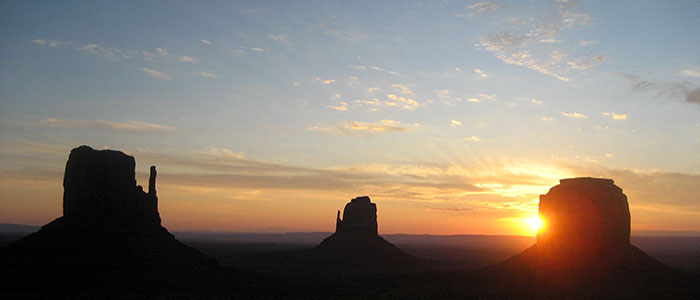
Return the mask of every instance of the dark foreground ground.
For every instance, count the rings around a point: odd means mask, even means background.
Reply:
[[[146,296],[153,299],[183,298],[236,299],[500,299],[509,297],[495,293],[479,294],[483,267],[499,263],[531,246],[535,242],[533,237],[464,235],[452,236],[409,235],[384,235],[385,239],[399,247],[405,252],[418,258],[418,262],[396,265],[375,265],[365,266],[316,264],[305,260],[305,250],[313,247],[331,233],[312,233],[254,234],[185,232],[174,234],[179,240],[213,258],[236,275],[236,293],[204,294],[195,292],[189,295],[160,293]],[[675,237],[637,236],[632,238],[632,243],[653,257],[667,265],[684,272],[693,280],[687,287],[680,285],[681,292],[676,295],[667,295],[669,299],[692,299],[700,294],[694,293],[700,278],[700,237]],[[0,247],[27,234],[21,230],[0,234]],[[94,294],[76,295],[85,298],[93,298]],[[143,298],[143,293],[126,297]],[[33,295],[40,299],[45,295]]]

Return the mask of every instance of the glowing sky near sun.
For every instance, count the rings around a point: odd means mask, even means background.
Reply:
[[[356,1],[204,2],[150,1],[145,3],[60,1],[2,1],[0,9],[0,222],[44,224],[61,214],[62,173],[70,149],[82,144],[121,150],[136,157],[139,183],[144,185],[149,165],[158,165],[160,208],[166,227],[176,230],[293,231],[332,231],[337,209],[356,196],[369,195],[378,206],[380,233],[432,233],[535,234],[528,221],[537,214],[538,197],[565,177],[586,176],[613,178],[629,197],[633,230],[700,230],[700,50],[700,2],[602,1]]]

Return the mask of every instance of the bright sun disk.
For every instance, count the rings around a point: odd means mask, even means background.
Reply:
[[[542,227],[543,223],[541,219],[537,216],[533,217],[524,219],[526,220],[524,221],[530,226],[533,231],[537,232]]]

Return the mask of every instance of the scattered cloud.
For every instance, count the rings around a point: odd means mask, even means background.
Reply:
[[[700,77],[700,71],[696,70],[691,70],[685,69],[687,70],[682,70],[680,73],[681,76],[686,77],[693,77],[695,78]]]
[[[347,103],[345,102],[340,102],[340,104],[339,105],[331,106],[327,106],[327,108],[328,108],[340,111],[346,111],[348,110]]]
[[[200,41],[205,44],[207,45],[211,45],[211,41],[210,41],[206,39],[201,39]]]
[[[199,62],[200,61],[196,58],[188,56],[181,56],[177,58],[179,59],[178,60],[182,62],[195,63]]]
[[[543,104],[543,100],[539,99],[532,98],[531,101],[534,104]]]
[[[398,90],[403,94],[411,94],[413,93],[411,89],[408,87],[404,85],[400,84],[392,84],[392,87],[396,88]]]
[[[551,121],[554,119],[550,117],[542,117],[541,120],[544,121]]]
[[[154,132],[169,132],[176,131],[174,127],[152,123],[136,121],[129,121],[119,122],[100,120],[65,120],[53,118],[46,118],[33,125],[44,127],[74,129],[107,129],[119,131],[139,133]]]
[[[377,87],[371,87],[367,89],[367,92],[372,93],[381,89]]]
[[[385,73],[396,76],[400,76],[400,74],[399,73],[395,71],[387,70],[383,68],[376,66],[370,66],[356,65],[351,67],[354,69],[363,71],[366,70],[371,70]]]
[[[470,102],[477,103],[481,101],[477,98],[473,97],[469,98],[466,100]]]
[[[599,43],[599,41],[595,40],[583,40],[579,41],[579,46],[584,47],[591,46]]]
[[[687,102],[700,105],[700,87],[692,87],[691,83],[686,81],[680,82],[656,82],[643,79],[638,75],[626,73],[616,73],[628,80],[632,85],[633,90],[640,92],[655,92],[657,97],[664,96],[668,96],[676,98],[682,98]]]
[[[612,112],[603,112],[602,115],[604,116],[608,116],[615,120],[625,120],[627,119],[627,115],[625,114],[619,114]]]
[[[388,98],[394,101],[397,101],[403,103],[403,108],[405,109],[412,110],[418,107],[418,103],[419,104],[416,100],[400,96],[398,96],[394,94],[388,94],[387,97]],[[396,106],[388,103],[394,103],[392,102],[385,102],[385,104],[391,106]]]
[[[397,121],[386,119],[376,123],[355,121],[341,122],[336,124],[325,126],[315,126],[307,127],[307,130],[312,131],[317,131],[329,134],[354,135],[372,133],[395,132],[407,132],[412,131],[412,128],[403,126]]]
[[[208,72],[198,72],[197,74],[202,77],[204,77],[212,79],[216,79],[220,78],[220,76],[216,74]]]
[[[350,75],[349,80],[357,80],[360,78],[357,76],[351,76]]]
[[[582,59],[577,60],[579,61],[571,61],[567,62],[567,63],[571,69],[578,70],[587,70],[600,64],[604,58],[604,56],[597,56],[588,58]]]
[[[476,2],[467,8],[471,11],[470,12],[469,16],[473,16],[477,14],[481,14],[494,12],[502,8],[502,6],[498,4],[491,2]]]
[[[475,73],[481,77],[483,77],[484,78],[489,76],[490,74],[483,71],[483,70],[476,68],[478,69],[474,69],[474,73]]]
[[[271,34],[267,36],[274,40],[281,41],[286,39],[288,37],[284,34],[280,34],[276,35]]]
[[[51,40],[39,39],[36,39],[31,41],[37,44],[54,48],[65,47],[74,44],[70,41],[63,41]]]
[[[481,37],[475,47],[492,53],[498,59],[507,64],[525,67],[543,74],[551,76],[565,82],[571,81],[570,74],[574,71],[583,71],[599,65],[603,59],[602,55],[585,54],[591,57],[570,57],[574,54],[583,52],[570,48],[568,44],[561,43],[562,39],[572,31],[579,29],[587,25],[591,18],[588,14],[575,12],[576,6],[573,1],[560,1],[554,5],[550,16],[539,18],[537,22],[532,19],[528,20],[511,17],[506,24],[518,24],[526,30],[513,30],[511,26],[500,32],[494,33]],[[564,61],[565,57],[569,57],[568,61]]]
[[[455,120],[451,120],[450,123],[450,127],[453,127],[462,126],[462,122]]]
[[[171,75],[168,74],[160,71],[144,67],[140,69],[143,72],[152,77],[168,80],[172,79]]]
[[[565,112],[561,112],[562,115],[569,118],[578,118],[580,119],[589,118],[584,114],[576,112],[570,113]]]
[[[301,83],[296,81],[291,83],[293,84],[291,85],[296,86],[300,86],[301,84]]]
[[[472,137],[467,137],[463,139],[466,141],[475,142],[479,142],[483,140],[480,137],[476,136],[470,136]]]

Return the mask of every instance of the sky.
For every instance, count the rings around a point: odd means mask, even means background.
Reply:
[[[146,186],[149,165],[157,165],[160,214],[167,229],[262,232],[333,231],[336,213],[352,198],[366,194],[378,205],[379,233],[534,235],[526,220],[537,215],[538,198],[563,178],[586,176],[612,178],[629,198],[633,231],[700,231],[700,21],[700,1],[143,1],[1,1],[0,12],[0,222],[42,225],[62,214],[62,176],[70,149],[80,145],[120,150],[136,158],[138,183]]]

